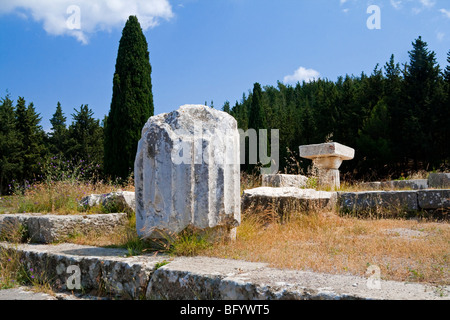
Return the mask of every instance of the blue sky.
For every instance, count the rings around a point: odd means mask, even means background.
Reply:
[[[409,61],[408,52],[412,47],[412,42],[420,35],[436,53],[441,68],[446,66],[447,53],[450,49],[450,0],[174,0],[0,0],[0,97],[4,97],[8,91],[14,101],[21,95],[29,102],[33,102],[42,119],[42,125],[46,131],[51,127],[49,121],[59,100],[70,124],[73,109],[87,103],[97,118],[102,119],[109,111],[112,93],[112,82],[118,46],[124,24],[130,14],[136,14],[143,27],[149,46],[155,109],[155,114],[173,111],[183,104],[202,104],[213,101],[216,108],[221,108],[227,99],[233,105],[258,82],[262,85],[275,85],[280,81],[288,84],[319,77],[335,81],[339,75],[351,74],[358,75],[363,71],[370,74],[377,63],[384,65],[394,53],[397,62],[404,63]],[[372,5],[379,7],[380,29],[368,29],[367,22],[375,13],[367,9]]]

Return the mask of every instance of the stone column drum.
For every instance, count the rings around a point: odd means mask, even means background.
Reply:
[[[344,160],[350,160],[354,158],[355,150],[351,148],[338,143],[332,143],[316,144],[314,145],[300,146],[300,155],[301,157],[313,160],[313,164],[318,168],[318,183],[320,187],[331,187],[332,189],[340,187],[340,177],[339,168]]]
[[[215,237],[219,236],[234,239],[236,228],[240,223],[240,139],[236,120],[228,114],[202,105],[183,105],[176,111],[151,117],[142,130],[142,137],[139,142],[135,163],[136,225],[138,235],[144,238],[161,238],[164,233],[179,233],[188,227],[196,230],[207,231]]]

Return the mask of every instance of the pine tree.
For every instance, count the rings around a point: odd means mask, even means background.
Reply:
[[[111,106],[105,129],[104,160],[104,168],[107,175],[112,177],[127,178],[133,169],[138,142],[140,138],[142,128],[154,112],[151,78],[151,67],[149,59],[148,45],[138,20],[135,16],[130,16],[123,30],[118,51],[113,82],[113,92]]]
[[[265,111],[263,106],[262,97],[262,91],[260,83],[255,83],[252,94],[252,99],[250,108],[249,113],[249,120],[248,127],[257,130],[266,128],[266,122]]]
[[[52,131],[49,135],[49,139],[51,151],[54,154],[63,154],[66,152],[68,145],[68,130],[66,126],[66,118],[63,113],[60,102],[58,102],[57,107],[55,112],[49,122],[52,124],[51,132]]]
[[[403,143],[407,146],[406,152],[408,156],[414,160],[416,169],[418,169],[419,162],[429,162],[435,151],[434,136],[436,136],[436,123],[439,118],[440,109],[438,96],[440,77],[441,72],[439,66],[436,61],[436,54],[428,49],[428,45],[419,37],[413,44],[413,48],[409,53],[410,61],[406,68],[403,94],[404,98],[405,121],[401,133],[405,139]]]
[[[445,102],[442,106],[443,111],[442,112],[442,122],[448,121],[450,117],[450,50],[447,55],[447,65],[444,72],[444,79],[445,83],[444,85],[446,96]],[[442,160],[446,161],[447,167],[450,160],[450,149],[448,146],[448,141],[450,141],[450,127],[448,124],[444,124],[444,125],[441,129],[443,133],[442,136],[442,144],[443,148],[442,153]]]
[[[255,83],[253,88],[252,97],[248,118],[248,125],[249,129],[257,130],[256,131],[258,138],[257,154],[256,156],[259,164],[260,158],[259,160],[260,150],[259,148],[260,144],[259,129],[267,129],[266,120],[266,116],[265,111],[263,105],[262,89],[259,83]],[[250,172],[254,171],[256,167],[254,164],[249,164],[246,169]]]
[[[27,108],[24,97],[19,97],[16,108],[16,131],[21,142],[19,155],[20,167],[17,177],[20,183],[25,183],[25,180],[32,181],[30,180],[35,179],[40,172],[40,166],[39,164],[45,156],[47,152],[44,142],[45,140],[45,133],[40,125],[41,119],[39,114],[35,110],[33,103],[30,103]]]
[[[230,114],[231,110],[230,107],[230,103],[229,101],[225,101],[223,108],[222,106],[222,111],[226,112],[226,113]]]
[[[402,159],[404,152],[403,137],[397,133],[402,124],[405,118],[405,112],[402,107],[402,80],[403,82],[401,69],[399,63],[395,63],[395,56],[392,54],[389,61],[384,65],[385,72],[384,101],[386,104],[387,110],[390,116],[391,123],[389,135],[393,154],[392,162],[391,166],[395,166],[394,163],[402,163]]]
[[[390,135],[390,116],[388,110],[388,108],[383,99],[381,99],[372,110],[370,115],[364,122],[362,129],[359,130],[359,134],[357,140],[358,151],[364,160],[360,162],[358,167],[366,171],[371,170],[375,170],[379,174],[392,159],[392,153]]]
[[[10,184],[20,170],[19,153],[21,144],[16,127],[15,109],[13,105],[13,102],[8,95],[0,101],[0,195],[8,191],[8,184]]]
[[[103,161],[103,131],[99,120],[93,118],[93,111],[87,107],[89,105],[81,105],[79,110],[74,109],[75,113],[72,116],[74,120],[70,126],[68,131],[70,146],[67,151],[67,155],[79,161],[88,161],[93,164],[100,165]]]
[[[450,84],[450,50],[447,55],[447,64],[446,68],[444,72],[444,76],[445,80],[447,83],[448,84]]]

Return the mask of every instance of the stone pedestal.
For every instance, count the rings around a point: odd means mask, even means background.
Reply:
[[[224,236],[233,239],[235,235],[235,229],[240,223],[240,139],[236,120],[228,114],[202,105],[186,105],[171,113],[158,115],[150,118],[142,131],[142,137],[139,141],[135,164],[136,226],[138,234],[145,238],[161,238],[165,233],[176,234],[188,228],[214,235]]]
[[[299,175],[277,174],[262,174],[262,187],[290,187],[303,188],[307,186],[307,182],[308,178],[305,176]]]
[[[328,188],[334,189],[340,187],[340,177],[339,168],[344,160],[350,160],[354,158],[354,149],[342,145],[338,143],[325,143],[323,144],[310,145],[304,146],[300,146],[300,156],[312,160],[314,165],[318,168],[318,185],[323,188]]]

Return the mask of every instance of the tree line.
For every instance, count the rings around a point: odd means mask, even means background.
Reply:
[[[450,50],[447,56],[448,65],[442,70],[436,60],[436,54],[428,49],[428,44],[420,37],[412,43],[412,49],[409,53],[410,62],[401,65],[396,62],[393,54],[384,66],[376,65],[370,76],[363,72],[358,76],[341,76],[334,82],[327,79],[322,79],[289,85],[278,82],[277,86],[262,86],[256,82],[251,91],[232,107],[227,100],[222,109],[234,116],[242,129],[280,129],[280,171],[289,173],[298,169],[294,164],[299,163],[304,173],[311,161],[302,161],[298,154],[299,146],[334,141],[355,148],[356,155],[354,160],[345,162],[341,167],[343,172],[351,173],[353,178],[379,179],[389,177],[397,178],[409,170],[444,170],[449,167],[450,153],[450,132],[449,128],[450,112]],[[254,170],[255,166],[244,165],[243,170]]]
[[[303,145],[335,141],[357,149],[355,160],[344,162],[341,172],[350,173],[352,177],[369,179],[399,176],[407,170],[448,170],[450,157],[450,132],[449,128],[450,110],[450,50],[447,56],[448,64],[444,70],[437,64],[435,52],[429,50],[426,42],[420,37],[412,43],[413,48],[409,53],[410,61],[402,65],[396,63],[393,55],[383,67],[377,65],[370,75],[365,74],[340,77],[335,81],[323,79],[289,85],[278,82],[277,86],[263,86],[256,82],[252,90],[233,106],[227,100],[222,109],[235,117],[240,129],[279,129],[280,139],[280,172],[297,173],[299,168],[305,172],[311,161],[299,159],[298,148]],[[43,164],[58,157],[72,163],[79,161],[94,164],[99,178],[125,179],[133,173],[133,164],[141,129],[149,117],[153,115],[153,101],[148,46],[137,18],[131,16],[125,25],[119,47],[113,83],[113,97],[109,114],[101,121],[93,117],[93,111],[86,105],[82,105],[71,114],[73,121],[69,126],[59,102],[50,121],[52,128],[47,134],[40,124],[42,119],[35,109],[33,103],[28,103],[20,96],[15,103],[9,95],[0,99],[0,194],[8,192],[11,182],[15,181],[22,185],[42,177]],[[244,165],[243,170],[254,171],[256,166]]]
[[[110,179],[119,182],[124,181],[133,174],[134,160],[141,131],[145,123],[154,113],[151,77],[151,67],[149,59],[148,45],[139,22],[136,16],[130,16],[123,29],[119,44],[113,81],[113,95],[109,114],[101,122],[93,117],[93,111],[85,104],[71,114],[73,121],[69,126],[59,101],[50,122],[52,126],[49,133],[45,133],[40,123],[42,119],[31,102],[27,106],[24,97],[19,97],[15,104],[8,95],[0,100],[0,194],[10,191],[12,182],[21,186],[27,186],[32,182],[44,179],[45,171],[52,167],[57,170],[63,161],[65,168],[82,164],[82,172],[94,172],[96,179]],[[83,177],[92,180],[92,174]]]
[[[55,112],[50,120],[52,126],[50,132],[46,133],[40,123],[42,119],[35,109],[33,103],[27,104],[23,97],[19,97],[15,103],[7,94],[6,97],[0,99],[0,190],[2,194],[9,191],[13,182],[23,185],[38,180],[42,176],[44,165],[48,159],[57,157],[71,162],[82,161],[88,161],[99,166],[103,163],[103,126],[98,119],[93,118],[93,111],[86,105],[81,105],[79,109],[75,109],[72,115],[73,121],[68,127],[67,119],[62,111],[61,105],[58,101]]]

